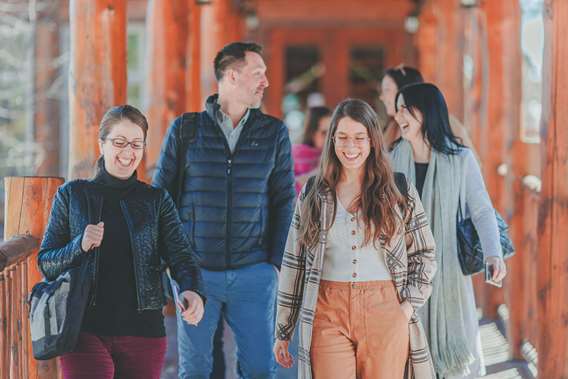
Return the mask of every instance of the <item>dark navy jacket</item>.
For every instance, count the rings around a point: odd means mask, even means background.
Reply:
[[[230,150],[224,134],[211,113],[212,104],[216,104],[217,95],[213,95],[207,100],[209,111],[203,111],[198,115],[194,140],[187,151],[183,189],[179,207],[180,216],[195,252],[199,258],[201,267],[211,270],[224,270],[264,262],[268,262],[280,267],[292,214],[295,195],[290,141],[287,128],[282,121],[252,109],[233,153]],[[177,129],[181,127],[181,116],[173,122],[166,135],[153,179],[153,184],[163,188],[171,188],[177,174],[177,163],[176,156],[180,153]]]

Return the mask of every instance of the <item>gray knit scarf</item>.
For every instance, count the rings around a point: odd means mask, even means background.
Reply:
[[[432,356],[436,372],[442,377],[467,375],[469,370],[468,366],[474,361],[473,344],[467,338],[464,329],[464,305],[467,298],[464,278],[461,271],[457,254],[456,217],[459,197],[463,194],[463,170],[460,157],[456,155],[448,155],[432,150],[421,199],[430,222],[436,245],[437,272],[433,280],[433,291],[428,303],[421,310],[421,318],[428,333]],[[394,170],[405,174],[412,183],[416,184],[414,159],[411,145],[403,139],[395,148],[391,155]]]

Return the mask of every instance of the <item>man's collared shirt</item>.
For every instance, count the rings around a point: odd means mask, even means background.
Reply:
[[[247,109],[245,113],[235,128],[230,117],[225,114],[221,109],[219,104],[217,103],[215,115],[216,117],[216,121],[220,127],[224,134],[228,143],[231,153],[234,153],[235,148],[241,133],[248,118],[250,113],[250,109]]]

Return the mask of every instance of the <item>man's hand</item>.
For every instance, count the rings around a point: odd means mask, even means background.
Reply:
[[[179,305],[182,310],[181,314],[185,321],[190,324],[196,326],[202,318],[204,313],[204,306],[202,298],[194,291],[185,291],[180,294],[180,300],[184,303]]]
[[[95,225],[91,224],[87,225],[83,234],[81,245],[82,251],[87,252],[101,245],[104,233],[104,224],[102,221]]]

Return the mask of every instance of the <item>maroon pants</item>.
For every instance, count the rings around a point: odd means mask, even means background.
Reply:
[[[112,337],[99,336],[88,333],[80,333],[77,346],[73,352],[62,355],[60,359],[64,379],[114,379],[159,379],[164,360],[166,349],[166,337],[154,338],[124,336]]]

